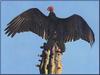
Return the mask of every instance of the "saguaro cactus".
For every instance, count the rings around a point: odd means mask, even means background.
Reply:
[[[40,54],[41,60],[39,60],[40,62],[40,64],[36,66],[40,67],[39,68],[40,74],[61,74],[62,72],[62,68],[61,57],[62,55],[61,51],[56,44],[55,44],[51,50],[47,48],[47,47],[45,42],[44,46],[40,47],[43,49],[41,56]]]

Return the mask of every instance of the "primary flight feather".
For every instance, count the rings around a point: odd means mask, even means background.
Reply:
[[[30,31],[34,33],[35,33],[48,41],[47,43],[49,48],[53,48],[51,47],[56,43],[58,46],[62,51],[63,52],[65,51],[65,47],[64,43],[65,43],[69,41],[73,41],[71,40],[75,41],[81,38],[82,39],[86,41],[91,45],[93,44],[95,40],[93,31],[92,30],[84,19],[80,16],[76,14],[74,14],[71,16],[67,18],[59,18],[55,15],[53,7],[49,6],[51,7],[48,7],[48,11],[50,11],[49,15],[47,16],[44,15],[40,10],[36,8],[32,8],[22,13],[16,17],[9,23],[8,24],[7,28],[5,30],[6,32],[5,33],[12,37],[17,33]]]

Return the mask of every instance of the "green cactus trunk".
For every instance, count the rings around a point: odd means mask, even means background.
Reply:
[[[52,50],[47,49],[43,48],[42,55],[39,56],[41,56],[40,65],[38,65],[40,73],[41,74],[61,74],[62,72],[62,66],[61,59],[62,55],[61,51],[56,44],[55,44],[52,49]]]

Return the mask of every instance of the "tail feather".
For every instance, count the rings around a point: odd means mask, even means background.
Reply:
[[[58,41],[52,40],[48,40],[47,43],[47,47],[51,50],[55,44],[61,49],[61,53],[65,52],[65,45],[63,41]]]

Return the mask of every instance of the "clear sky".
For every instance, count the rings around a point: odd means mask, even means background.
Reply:
[[[72,42],[66,43],[66,50],[62,57],[63,69],[63,74],[98,74],[99,72],[99,2],[97,1],[2,1],[1,6],[1,72],[4,74],[39,74],[39,70],[38,69],[35,65],[36,65],[40,62],[37,60],[41,58],[37,56],[39,55],[37,54],[41,54],[42,50],[41,51],[40,47],[45,41],[40,37],[30,32],[26,32],[18,34],[16,34],[14,38],[7,37],[4,33],[4,29],[6,28],[7,23],[8,23],[15,17],[19,14],[26,10],[30,8],[34,8],[34,7],[39,9],[46,15],[48,15],[47,7],[51,5],[54,6],[55,12],[58,17],[66,18],[67,17],[72,15],[73,14],[78,14],[82,16],[87,22],[94,32],[96,41],[91,49],[90,44],[83,40],[79,40],[75,42]]]

